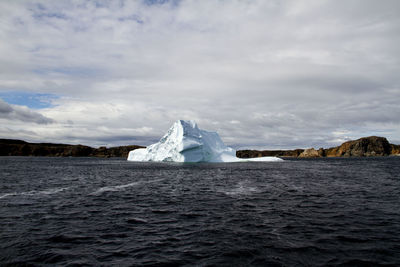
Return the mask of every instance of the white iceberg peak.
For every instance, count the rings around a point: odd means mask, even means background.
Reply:
[[[241,159],[236,157],[236,150],[226,146],[216,132],[210,132],[199,129],[195,121],[191,120],[177,120],[160,140],[159,142],[151,145],[144,149],[138,149],[130,151],[128,157],[128,161],[159,161],[182,162],[227,162],[250,161],[276,161],[281,159],[274,157],[266,157],[251,159]]]

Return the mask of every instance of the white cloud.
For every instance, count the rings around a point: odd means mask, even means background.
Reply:
[[[12,121],[15,123],[20,124],[26,125],[26,123],[43,124],[48,125],[54,122],[51,118],[46,117],[39,113],[32,110],[27,107],[15,105],[11,105],[7,103],[0,99],[0,120],[5,122]]]
[[[145,144],[161,136],[175,119],[196,119],[202,128],[219,131],[226,142],[237,147],[287,148],[331,145],[331,141],[339,138],[333,132],[350,131],[353,138],[368,133],[384,133],[394,142],[400,142],[400,108],[397,103],[400,98],[400,84],[398,78],[400,71],[400,20],[397,14],[400,6],[398,1],[305,1],[219,1],[213,0],[168,2],[164,4],[149,5],[141,1],[6,1],[0,2],[0,91],[26,91],[55,94],[62,97],[53,101],[55,106],[37,112],[57,122],[50,125],[12,123],[12,127],[0,132],[3,138],[22,128],[36,134],[31,137],[40,141],[78,142],[91,145],[140,143]]]

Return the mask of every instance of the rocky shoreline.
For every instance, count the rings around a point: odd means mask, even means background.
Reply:
[[[364,137],[356,140],[348,141],[336,147],[326,148],[328,149],[321,148],[317,149],[313,148],[289,150],[265,150],[261,151],[255,150],[241,150],[237,151],[237,156],[243,158],[250,158],[267,156],[288,157],[309,158],[332,157],[360,157],[383,156],[400,156],[400,145],[390,144],[386,138],[374,136]]]
[[[48,143],[29,143],[21,140],[7,139],[0,139],[0,156],[38,156],[61,157],[101,157],[105,158],[114,157],[118,157],[127,158],[129,151],[139,148],[143,148],[142,146],[132,145],[127,146],[111,147],[110,148],[104,147],[95,148],[87,146],[81,145],[58,144]]]
[[[312,148],[305,149],[283,150],[237,150],[236,156],[242,158],[252,158],[270,156],[300,158],[340,157],[359,157],[382,156],[400,156],[400,145],[390,144],[387,139],[383,137],[371,136],[345,142],[339,146],[325,149],[323,148],[316,149]],[[50,143],[29,143],[21,140],[7,139],[0,139],[0,156],[39,156],[62,157],[101,157],[105,158],[114,157],[119,157],[126,158],[130,151],[139,148],[144,148],[141,146],[133,145],[113,147],[108,148],[106,147],[95,148],[82,145],[56,144]]]

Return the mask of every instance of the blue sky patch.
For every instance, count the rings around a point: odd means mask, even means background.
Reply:
[[[168,3],[172,4],[172,6],[177,6],[179,4],[180,0],[144,0],[143,2],[147,5],[162,5]]]
[[[64,20],[68,19],[68,18],[64,13],[60,12],[56,12],[52,11],[47,8],[42,4],[41,5],[40,3],[35,5],[31,8],[30,9],[33,13],[33,17],[38,20],[49,18],[63,19]]]
[[[140,17],[140,16],[133,14],[129,16],[119,17],[118,20],[123,22],[124,21],[129,21],[127,20],[135,21],[140,24],[143,24],[144,22]]]
[[[26,106],[33,109],[41,109],[46,108],[53,107],[52,100],[59,98],[59,96],[52,94],[37,93],[27,92],[17,92],[13,91],[15,92],[0,92],[0,98],[1,98],[6,102],[10,104],[21,105]]]

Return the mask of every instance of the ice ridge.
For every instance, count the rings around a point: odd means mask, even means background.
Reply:
[[[132,161],[183,162],[228,162],[251,161],[278,161],[282,159],[275,157],[265,157],[253,159],[241,159],[236,157],[236,150],[226,146],[216,132],[211,132],[199,129],[196,123],[192,120],[177,120],[172,126],[160,140],[160,141],[147,147],[142,149],[136,149],[129,152],[128,157],[128,161]]]

